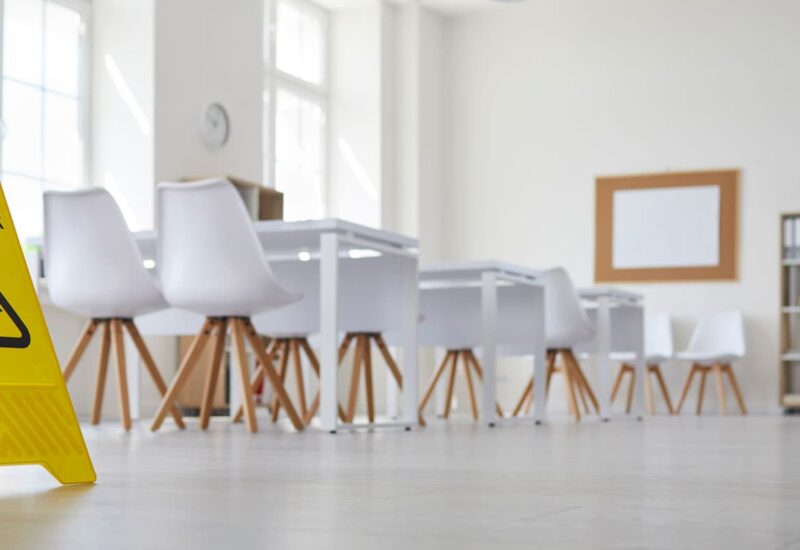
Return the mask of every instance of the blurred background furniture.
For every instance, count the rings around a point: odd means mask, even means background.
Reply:
[[[732,367],[734,362],[744,357],[746,348],[745,341],[744,322],[741,314],[738,310],[711,315],[701,319],[694,331],[686,350],[679,352],[676,357],[692,364],[675,411],[679,414],[690,389],[695,374],[700,377],[697,398],[696,414],[701,414],[706,380],[709,373],[713,371],[716,377],[720,411],[723,415],[727,414],[727,406],[723,375],[727,375],[741,414],[746,415],[746,407]]]

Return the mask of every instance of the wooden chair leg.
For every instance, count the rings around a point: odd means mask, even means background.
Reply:
[[[256,368],[251,379],[250,383],[254,393],[265,378],[266,372],[260,361],[256,360]],[[278,353],[277,351],[279,340],[273,339],[269,344],[266,350],[266,355],[272,363]],[[243,419],[244,411],[243,406],[240,404],[232,419],[232,423],[238,423]],[[271,403],[267,408],[271,416],[273,409]]]
[[[288,339],[280,339],[278,346],[279,346],[280,360],[277,374],[278,374],[281,386],[285,388],[285,383],[288,367],[288,362],[290,354],[290,345]],[[271,419],[273,423],[277,422],[281,403],[279,397],[276,393],[273,397],[271,408],[272,412]]]
[[[201,330],[194,339],[188,351],[184,357],[180,367],[169,388],[164,396],[151,426],[151,431],[157,431],[161,426],[166,415],[174,404],[177,395],[185,384],[191,372],[196,365],[198,359],[212,331],[218,323],[225,323],[222,321],[207,319],[204,324]]]
[[[727,405],[724,384],[722,368],[720,364],[714,364],[712,368],[715,374],[717,390],[720,409],[722,415],[727,415]]]
[[[724,370],[727,374],[741,413],[742,415],[746,415],[747,411],[744,400],[738,385],[737,381],[730,364],[724,365]]]
[[[679,414],[690,389],[693,378],[698,368],[698,364],[693,364],[691,369],[684,384],[680,397],[675,409],[676,413]]]
[[[709,371],[708,367],[702,366],[704,367],[700,367],[700,381],[698,393],[697,397],[697,401],[696,414],[699,415],[702,413],[702,409],[706,379]]]
[[[129,319],[122,321],[123,325],[127,330],[132,339],[145,366],[161,396],[163,397],[167,390],[167,386],[163,379],[147,346],[133,321]],[[185,428],[185,424],[177,406],[173,405],[170,410],[170,412],[176,423],[181,429]]]
[[[115,350],[117,373],[117,383],[118,387],[120,411],[123,428],[127,431],[131,430],[132,424],[130,413],[126,363],[123,334],[121,321],[117,319],[110,320],[112,337]]]
[[[475,370],[479,380],[481,383],[483,380],[483,376],[482,369],[473,351],[471,349],[467,351],[467,356],[468,360],[472,365]],[[496,402],[495,405],[496,409],[496,413],[498,417],[502,418],[504,415],[503,411],[498,402]]]
[[[458,356],[458,352],[455,352],[452,357],[451,362],[447,388],[444,416],[445,419],[449,418],[452,406],[452,400],[454,391],[456,372]]]
[[[365,352],[362,334],[356,337],[356,345],[355,356],[352,367],[350,392],[348,401],[347,416],[347,422],[352,423],[355,416],[360,378],[360,373],[363,356]]]
[[[237,360],[241,390],[241,397],[244,410],[244,417],[247,428],[250,433],[256,433],[258,430],[255,409],[254,395],[250,383],[250,376],[244,340],[244,329],[239,318],[230,318],[228,321],[228,326],[232,336],[234,353]]]
[[[651,365],[646,365],[644,378],[645,386],[646,406],[648,414],[652,416],[655,414],[654,409],[654,401],[652,383],[650,375],[653,371],[652,370]]]
[[[667,407],[668,412],[671,416],[675,413],[668,390],[659,365],[654,365],[653,371],[659,384],[661,391],[663,397]]]
[[[524,412],[526,415],[530,415],[533,403],[535,384],[535,380],[534,380],[524,406]]]
[[[631,413],[634,394],[635,383],[637,374],[636,369],[632,368],[628,371],[629,373],[629,379],[627,396],[626,405],[626,415]]]
[[[401,390],[403,386],[402,381],[402,375],[383,338],[381,334],[378,334],[374,337],[379,350],[387,366],[394,377],[398,385]]]
[[[575,387],[576,381],[572,372],[571,365],[566,361],[564,361],[564,366],[562,371],[564,375],[568,404],[570,410],[575,417],[577,422],[581,420],[581,415],[579,407],[578,409],[575,393]],[[562,354],[562,362],[563,360],[563,352]]]
[[[568,354],[568,358],[571,362],[582,386],[589,398],[597,414],[600,414],[600,409],[599,402],[586,377],[579,362],[571,351]]]
[[[529,395],[532,395],[533,389],[533,378],[531,378],[526,385],[519,399],[512,412],[512,417],[517,417],[524,407]]]
[[[101,323],[103,328],[101,347],[98,364],[98,368],[91,421],[94,426],[100,423],[104,393],[110,353],[110,349],[111,341],[109,321],[105,321]]]
[[[205,430],[209,427],[213,406],[214,396],[219,375],[222,365],[224,357],[226,339],[228,328],[223,322],[217,325],[216,334],[213,344],[211,361],[208,366],[201,405],[200,418],[200,429]]]
[[[472,378],[471,367],[469,360],[467,356],[467,351],[461,351],[462,367],[466,381],[470,404],[473,420],[478,420],[478,406]]]
[[[300,344],[318,378],[320,378],[321,374],[318,358],[311,348],[306,338],[301,338]],[[309,424],[318,411],[320,404],[320,394],[318,389],[317,391],[304,423]],[[346,422],[346,414],[340,403],[338,406],[338,414],[339,418],[342,422]]]
[[[614,402],[622,383],[623,376],[626,371],[626,365],[622,364],[619,369],[615,378],[611,394],[611,401]]]
[[[354,335],[349,333],[345,335],[345,336],[339,348],[338,353],[338,362],[341,363],[344,359],[349,348],[351,344],[354,339]]]
[[[364,344],[363,367],[366,396],[367,414],[369,423],[374,423],[375,419],[374,396],[373,376],[372,375],[371,337],[368,334],[363,337]]]
[[[302,367],[302,358],[300,352],[299,340],[296,338],[291,338],[291,350],[294,357],[294,369],[295,383],[298,397],[300,413],[304,419],[307,417],[308,413],[305,391],[305,385]]]
[[[70,355],[66,365],[63,371],[63,375],[65,382],[68,382],[79,362],[99,325],[98,321],[93,319],[88,321],[80,337]]]
[[[278,395],[280,403],[285,410],[293,425],[298,431],[302,431],[306,427],[298,414],[275,371],[270,358],[264,349],[263,342],[257,333],[250,319],[239,319],[239,323],[243,330],[244,334],[255,354],[264,371],[266,377],[272,387],[274,392]]]
[[[439,380],[446,369],[452,357],[455,352],[448,350],[440,364],[434,372],[429,382],[418,408],[419,414],[421,416]]]
[[[571,366],[573,372],[575,376],[576,387],[578,396],[579,397],[584,410],[584,414],[589,415],[591,412],[587,399],[585,389],[582,382],[577,369],[573,366]]]

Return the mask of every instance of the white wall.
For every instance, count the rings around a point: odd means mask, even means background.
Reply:
[[[154,109],[155,131],[155,161],[154,172],[156,181],[175,180],[183,177],[210,176],[228,174],[258,182],[262,180],[262,129],[261,120],[263,79],[262,58],[262,24],[263,2],[254,0],[157,0],[155,8],[155,97]],[[229,113],[231,128],[229,142],[221,149],[211,150],[199,138],[200,125],[207,106],[213,102],[221,102]]]
[[[91,109],[92,131],[91,163],[92,185],[107,187],[119,204],[132,231],[152,227],[153,209],[153,195],[151,191],[154,165],[153,132],[154,75],[153,68],[154,0],[99,0],[92,3],[92,100]]]
[[[738,307],[746,314],[749,352],[738,371],[748,405],[755,410],[777,409],[779,314],[779,212],[800,209],[800,185],[796,161],[800,130],[800,69],[798,65],[800,6],[797,2],[746,0],[648,0],[542,0],[511,5],[489,12],[459,16],[448,23],[445,59],[448,75],[445,85],[447,164],[445,250],[451,258],[493,257],[536,266],[564,265],[580,285],[593,284],[594,177],[600,175],[734,167],[742,170],[740,222],[740,276],[738,282],[626,285],[646,294],[648,311],[673,313],[678,318],[679,344],[684,345],[695,318],[711,312]],[[669,369],[669,382],[676,394],[686,368]]]
[[[329,143],[330,159],[329,174],[330,178],[329,215],[375,227],[381,226],[381,5],[376,3],[337,11],[331,13],[330,30],[330,57]]]

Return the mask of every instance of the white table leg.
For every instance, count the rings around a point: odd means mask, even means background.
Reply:
[[[419,384],[418,361],[418,295],[419,291],[418,272],[418,258],[412,257],[403,262],[403,303],[402,322],[403,398],[402,420],[409,426],[418,425],[418,388]]]
[[[498,308],[497,285],[497,274],[492,272],[483,272],[482,277],[482,352],[483,374],[483,400],[481,413],[485,421],[490,427],[494,426],[497,418],[495,407],[496,397],[496,349]]]
[[[546,347],[545,324],[545,293],[543,287],[534,287],[535,299],[535,308],[533,314],[536,320],[536,327],[534,337],[534,343],[535,347],[534,356],[534,403],[533,416],[537,425],[546,419],[546,411],[547,407],[546,398],[546,384],[547,370]]]
[[[326,233],[321,235],[320,252],[320,406],[321,425],[323,429],[335,433],[337,426],[337,417],[338,391],[337,387],[338,371],[338,265],[339,237],[335,233]]]
[[[633,315],[635,319],[633,337],[636,344],[636,360],[634,365],[636,369],[635,392],[635,397],[633,409],[633,413],[640,421],[644,415],[645,391],[645,377],[649,376],[646,367],[646,361],[644,355],[644,308],[640,305],[634,305],[625,308],[627,314]]]
[[[598,301],[597,320],[597,339],[596,362],[598,371],[600,411],[602,420],[609,420],[611,416],[611,401],[610,397],[611,381],[610,342],[611,331],[610,304],[609,299],[605,297],[601,297]]]

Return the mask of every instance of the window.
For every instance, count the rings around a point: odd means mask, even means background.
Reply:
[[[87,91],[86,21],[87,5],[80,0],[0,0],[2,16],[2,85],[0,89],[0,104],[2,145],[0,149],[0,178],[21,239],[41,235],[43,231],[42,194],[43,190],[71,188],[84,185],[87,159],[86,138],[88,96]]]
[[[322,8],[304,0],[266,0],[264,119],[264,181],[284,193],[284,217],[288,220],[315,219],[326,216],[327,156],[326,126],[327,122],[327,35],[328,15]]]

